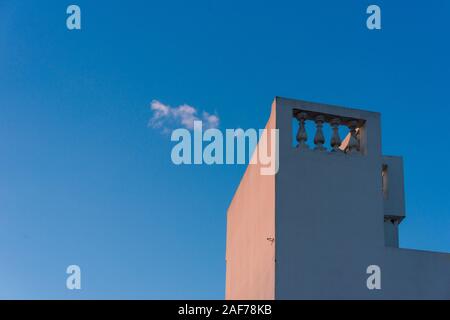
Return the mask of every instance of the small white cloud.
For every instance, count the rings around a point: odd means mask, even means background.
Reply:
[[[219,126],[219,122],[220,120],[218,116],[214,114],[209,114],[208,112],[204,111],[203,114],[203,125],[208,128],[216,128]]]
[[[202,117],[198,118],[198,111],[196,108],[186,104],[181,105],[177,107],[173,107],[164,104],[157,100],[153,100],[150,107],[153,113],[152,117],[149,121],[148,125],[153,128],[162,130],[164,132],[168,132],[172,128],[176,128],[181,126],[189,130],[193,130],[194,125],[194,121],[203,121],[203,128],[218,128],[220,120],[218,116],[214,114],[211,114],[205,111],[202,112]]]
[[[148,125],[154,128],[160,128],[162,127],[164,123],[164,119],[168,117],[171,111],[170,107],[163,104],[156,100],[151,101],[151,108],[153,112],[153,116],[150,120]]]

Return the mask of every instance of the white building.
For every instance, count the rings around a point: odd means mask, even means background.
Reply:
[[[398,247],[398,226],[405,216],[402,157],[382,156],[381,149],[380,114],[371,112],[277,97],[273,103],[266,129],[279,128],[279,170],[276,175],[268,176],[260,175],[259,165],[249,165],[234,196],[227,213],[226,282],[226,299],[450,299],[450,254],[403,249]],[[341,127],[348,127],[349,133],[342,141],[339,132]],[[324,124],[330,125],[331,133],[327,136],[322,128]],[[315,125],[313,135],[303,128]]]

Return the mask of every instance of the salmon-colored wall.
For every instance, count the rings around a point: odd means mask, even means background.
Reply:
[[[229,207],[227,214],[226,272],[226,299],[275,299],[275,241],[268,240],[269,237],[275,239],[275,175],[260,175],[260,164],[249,164],[245,173]],[[271,113],[266,129],[276,129],[276,111],[274,102]],[[253,157],[257,156],[254,152]]]

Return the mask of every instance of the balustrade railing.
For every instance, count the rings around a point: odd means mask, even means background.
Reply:
[[[365,122],[364,120],[334,115],[317,113],[317,112],[294,109],[293,116],[298,122],[298,130],[296,136],[298,150],[311,150],[321,152],[326,152],[329,150],[325,147],[326,139],[323,131],[323,127],[326,122],[331,127],[330,148],[331,146],[330,152],[350,154],[357,154],[361,153],[360,129],[362,128]],[[313,140],[314,146],[311,148],[308,144],[308,134],[306,128],[306,121],[313,121],[315,124],[315,132]],[[342,126],[348,127],[349,132],[343,141],[340,136],[339,129]]]

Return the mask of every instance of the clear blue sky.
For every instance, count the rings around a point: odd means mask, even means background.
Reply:
[[[401,227],[401,246],[450,252],[449,130],[450,112],[449,87],[450,65],[449,25],[450,2],[443,0],[421,1],[363,1],[359,0],[299,1],[73,1],[82,9],[82,31],[67,31],[65,9],[72,2],[0,0],[0,298],[223,298],[225,282],[225,246],[226,210],[244,170],[245,166],[174,166],[170,159],[171,143],[166,136],[147,126],[151,116],[150,103],[154,98],[173,107],[184,103],[218,114],[221,128],[263,128],[269,114],[271,101],[275,95],[362,108],[382,112],[383,153],[404,156],[407,216]],[[82,291],[67,291],[65,268],[76,263],[82,268]],[[382,31],[369,31],[365,25],[368,4],[379,4],[382,10]]]

